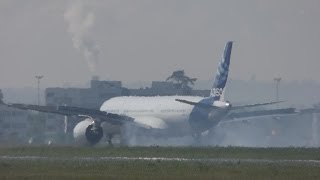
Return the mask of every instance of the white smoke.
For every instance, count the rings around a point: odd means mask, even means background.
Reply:
[[[69,6],[64,14],[64,18],[68,25],[68,31],[72,36],[73,46],[83,54],[88,64],[90,71],[94,73],[96,70],[99,58],[99,52],[100,54],[99,48],[95,42],[92,38],[92,34],[91,31],[94,25],[95,21],[95,16],[93,12],[91,12],[88,6],[88,1],[84,0],[71,1],[74,2]]]

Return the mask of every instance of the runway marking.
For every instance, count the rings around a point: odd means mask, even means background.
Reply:
[[[320,166],[320,160],[287,160],[265,159],[252,159],[246,158],[242,159],[242,158],[238,159],[232,158],[178,158],[156,157],[55,157],[35,156],[0,156],[0,160],[19,160],[32,161],[36,160],[51,161],[98,161],[138,161],[165,161],[188,162],[203,162],[217,164],[238,164],[242,163],[255,164],[288,164],[307,165]]]

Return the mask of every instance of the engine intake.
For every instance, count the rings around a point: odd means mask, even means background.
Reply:
[[[103,136],[103,131],[102,127],[95,124],[92,124],[90,125],[86,128],[85,135],[88,141],[91,145],[95,145],[96,144],[100,141]]]

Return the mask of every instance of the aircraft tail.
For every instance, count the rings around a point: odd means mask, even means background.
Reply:
[[[210,94],[210,99],[211,97],[213,101],[222,100],[224,95],[224,90],[228,77],[229,68],[231,55],[232,47],[233,43],[234,42],[230,41],[226,43],[223,55],[219,64],[218,69],[216,73],[214,81]]]

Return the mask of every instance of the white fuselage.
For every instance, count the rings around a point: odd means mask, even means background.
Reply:
[[[163,121],[167,126],[174,125],[183,125],[188,124],[188,119],[191,112],[194,106],[176,101],[175,99],[182,99],[194,102],[199,102],[204,97],[194,96],[161,96],[145,97],[127,96],[122,97],[116,97],[111,99],[104,102],[100,109],[101,110],[109,113],[113,113],[120,114],[132,117],[140,123],[153,126],[157,126],[147,121],[150,119],[156,121],[156,120]],[[155,127],[153,128],[159,128]],[[164,127],[159,127],[160,128]]]

